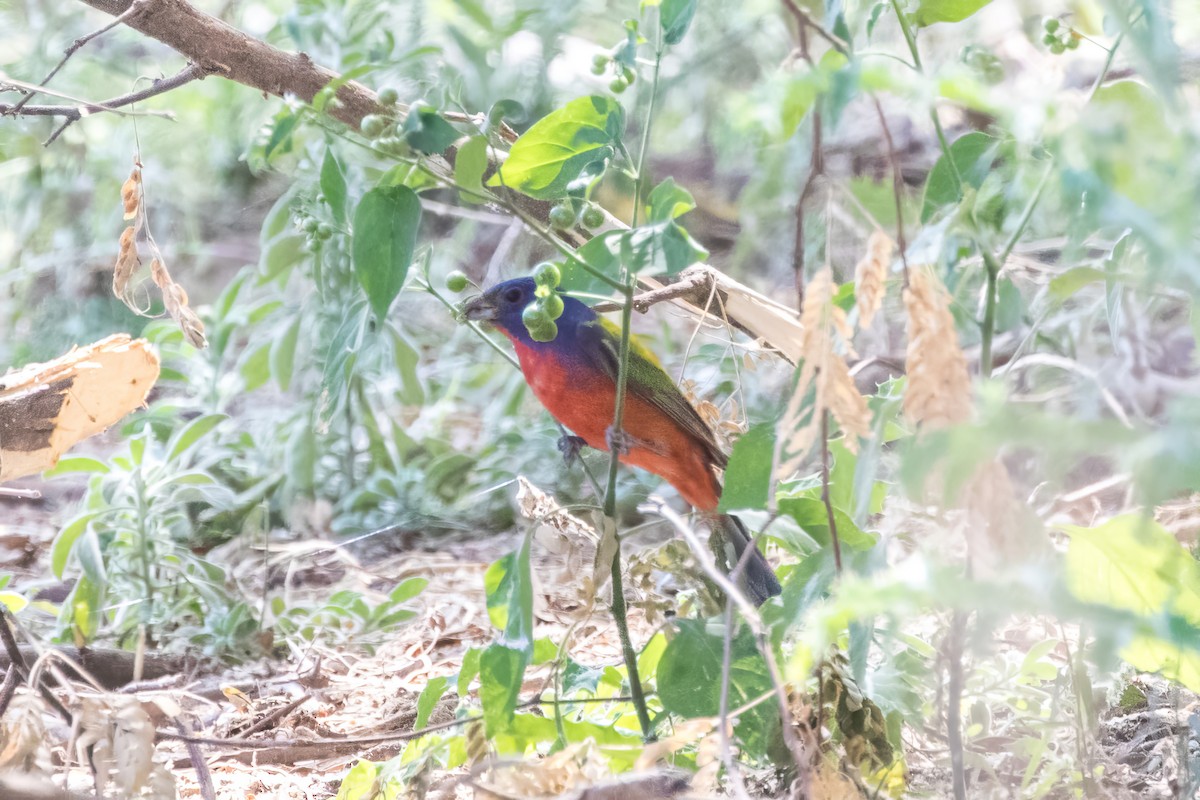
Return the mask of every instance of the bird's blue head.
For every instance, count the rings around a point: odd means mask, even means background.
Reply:
[[[466,318],[475,321],[488,322],[505,333],[512,339],[526,345],[535,343],[521,317],[527,306],[535,300],[537,286],[533,278],[525,277],[505,281],[495,285],[482,294],[469,300],[464,309]],[[560,294],[563,301],[563,313],[556,321],[559,339],[571,339],[580,324],[596,317],[595,313],[585,304],[571,297]]]

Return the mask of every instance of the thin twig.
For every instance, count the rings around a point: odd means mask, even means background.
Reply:
[[[310,699],[308,693],[295,700],[271,711],[245,730],[240,732],[240,736],[248,736],[262,731],[271,727]]]
[[[0,497],[8,497],[20,499],[41,499],[42,495],[40,491],[35,489],[24,489],[0,487]]]
[[[202,79],[212,72],[196,63],[191,63],[174,76],[155,80],[150,87],[98,103],[87,103],[75,106],[62,105],[46,106],[26,106],[18,110],[14,105],[0,104],[0,116],[8,114],[19,116],[58,116],[65,117],[64,122],[58,127],[44,144],[48,146],[56,140],[66,128],[86,116],[104,112],[129,114],[117,110],[123,107],[178,88],[194,80]],[[143,115],[163,117],[173,119],[171,112],[148,111],[139,113]]]
[[[727,596],[725,606],[722,669],[719,704],[718,735],[720,758],[724,766],[731,794],[735,797],[749,800],[749,796],[736,759],[733,755],[729,717],[729,692],[731,680],[733,625],[733,598]]]
[[[39,83],[44,86],[48,84],[65,65],[74,54],[87,43],[123,23],[141,10],[142,4],[141,0],[135,0],[131,6],[105,26],[75,40],[66,50],[63,57],[53,69]],[[14,106],[11,113],[19,112],[25,107],[29,100],[41,92],[32,89]]]
[[[965,770],[962,733],[961,704],[963,685],[963,640],[965,633],[967,613],[958,609],[952,616],[947,643],[948,676],[947,697],[947,740],[950,751],[954,800],[966,800]]]
[[[10,659],[10,671],[16,670],[18,676],[29,677],[29,669],[17,644],[14,633],[16,625],[16,620],[7,608],[0,606],[0,639]],[[37,681],[35,687],[46,702],[53,709],[69,724],[73,724],[73,718],[69,712],[41,681]]]
[[[10,665],[5,672],[4,680],[0,686],[0,720],[2,720],[13,697],[19,681],[18,671],[15,665]]]
[[[800,6],[793,0],[783,0],[784,5],[791,14],[796,17],[798,23],[803,27],[810,27],[835,50],[844,55],[850,56],[849,44],[830,31],[822,25],[805,9]]]
[[[196,775],[196,780],[203,800],[216,800],[215,789],[206,759],[199,745],[195,742],[185,741],[184,745]],[[175,727],[181,733],[186,733],[181,721],[175,720]]]
[[[907,248],[904,225],[901,194],[903,183],[902,172],[890,130],[880,102],[877,96],[871,95],[880,122],[887,149],[887,154],[893,173],[893,191],[896,215],[896,241],[902,263],[904,275],[904,286],[908,285],[909,266],[906,252]]]
[[[828,526],[833,547],[836,571],[840,575],[843,569],[839,535],[837,529],[830,493],[829,442],[829,412],[827,408],[822,411],[821,424],[821,499],[826,509]]]

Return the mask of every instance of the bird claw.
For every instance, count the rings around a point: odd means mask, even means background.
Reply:
[[[621,455],[625,455],[629,453],[632,445],[634,445],[636,440],[623,431],[614,428],[610,426],[605,432],[606,443],[610,451]]]
[[[568,466],[572,465],[579,456],[580,452],[586,445],[586,440],[578,436],[569,434],[565,434],[558,439],[557,446],[564,459],[564,463]]]

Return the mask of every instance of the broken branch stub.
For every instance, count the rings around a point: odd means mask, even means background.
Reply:
[[[159,375],[159,359],[147,341],[119,334],[70,352],[50,362],[30,365],[0,377],[0,483],[46,470],[55,465],[62,454],[80,441],[103,431],[132,411],[142,406]]]

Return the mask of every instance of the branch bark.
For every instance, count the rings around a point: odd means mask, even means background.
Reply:
[[[294,95],[306,102],[311,102],[318,92],[339,76],[335,73],[314,63],[307,54],[286,52],[248,35],[219,19],[196,9],[184,0],[155,0],[140,7],[123,19],[125,25],[165,44],[209,72],[275,96]],[[340,102],[329,109],[331,116],[356,129],[365,115],[384,112],[373,92],[351,80],[340,87],[335,95]],[[91,7],[117,17],[124,15],[135,5],[135,0],[80,0]]]

